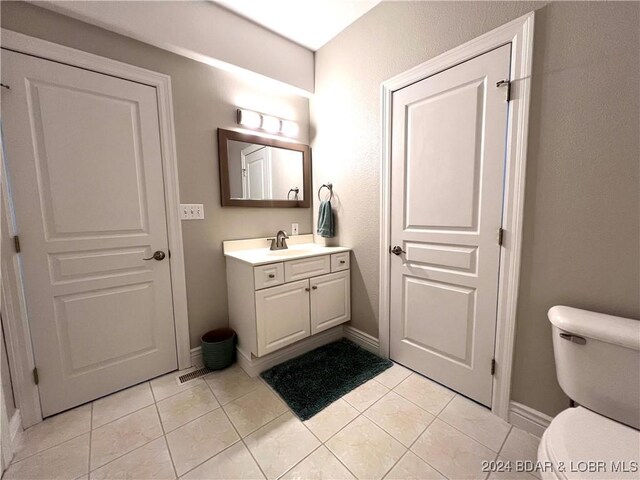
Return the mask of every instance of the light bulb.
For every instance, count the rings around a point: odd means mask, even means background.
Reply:
[[[266,131],[272,133],[276,133],[280,131],[280,121],[278,118],[268,115],[262,115],[262,124],[261,128]]]
[[[246,127],[255,129],[260,128],[261,124],[261,115],[256,112],[248,110],[238,109],[238,123]]]
[[[299,128],[297,123],[292,121],[286,120],[282,120],[281,131],[282,134],[289,137],[296,137],[299,131]]]

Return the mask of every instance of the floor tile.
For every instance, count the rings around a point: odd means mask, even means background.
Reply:
[[[521,472],[515,471],[515,466],[511,464],[511,471],[494,471],[489,474],[488,480],[535,480],[537,477],[532,474],[525,472]],[[498,457],[497,461],[503,465],[507,464],[511,461],[503,457]]]
[[[488,475],[482,469],[482,461],[493,460],[498,456],[494,452],[440,420],[436,419],[412,446],[411,450],[429,464],[448,478],[483,479]]]
[[[397,386],[393,390],[422,408],[433,415],[437,416],[452,398],[456,395],[446,388],[420,375],[413,373]]]
[[[269,480],[277,478],[305,457],[321,444],[317,439],[292,413],[288,412],[264,426],[246,438],[245,443]]]
[[[249,452],[242,442],[238,442],[180,478],[186,480],[201,480],[205,479],[210,480],[262,480],[265,478]]]
[[[226,369],[207,375],[204,379],[211,388],[219,402],[224,405],[252,391],[262,384],[258,378],[253,378],[248,376],[241,367],[235,365]]]
[[[385,477],[386,480],[438,480],[446,478],[433,468],[409,450]]]
[[[239,440],[238,435],[222,409],[216,409],[169,433],[166,436],[169,447],[178,475],[182,475],[212,457]]]
[[[528,460],[533,462],[537,461],[537,452],[540,439],[529,433],[515,427],[513,427],[510,432],[499,455],[513,461],[524,460]]]
[[[91,466],[92,470],[104,465],[109,462],[161,436],[163,433],[155,404],[98,428],[92,432],[91,445]]]
[[[242,437],[243,437],[256,430],[270,421],[287,411],[287,407],[281,400],[264,385],[261,385],[251,392],[227,404],[223,407],[234,425]]]
[[[280,479],[287,480],[355,480],[355,478],[348,470],[325,446],[321,446],[282,477]]]
[[[32,480],[76,479],[87,473],[88,469],[89,449],[89,434],[87,433],[73,439],[18,462],[13,462],[3,476],[3,480],[25,479]]]
[[[400,443],[364,416],[359,416],[325,444],[331,451],[358,479],[381,479],[407,450]]]
[[[342,397],[345,400],[360,412],[364,411],[388,392],[388,388],[374,380],[369,380],[369,381],[361,385]]]
[[[13,461],[18,461],[43,450],[62,443],[89,431],[91,423],[91,405],[83,405],[72,410],[47,418],[42,422],[28,429],[23,432]]]
[[[191,368],[180,371],[175,371],[163,376],[153,379],[150,383],[156,402],[160,401],[171,396],[194,387],[205,382],[202,378],[198,378],[181,385],[178,385],[176,378],[181,375],[195,370],[195,368]]]
[[[199,385],[158,402],[158,409],[164,430],[167,433],[206,413],[218,408],[219,404],[207,385],[203,383]]]
[[[449,424],[481,443],[492,450],[498,452],[511,428],[511,425],[495,415],[493,415],[489,409],[481,406],[476,403],[461,396],[457,395],[440,414],[439,418]]]
[[[96,470],[91,473],[91,480],[148,480],[165,479],[170,480],[175,478],[175,474],[172,462],[169,454],[164,436],[153,441],[127,454]]]
[[[93,402],[92,419],[92,428],[95,429],[110,422],[154,403],[154,399],[148,382],[126,389],[97,400]]]
[[[358,416],[359,412],[343,399],[339,399],[311,418],[303,423],[323,442],[325,442],[353,419]]]
[[[386,370],[377,376],[376,375],[375,380],[387,387],[391,389],[395,387],[402,381],[408,377],[412,372],[412,371],[398,364],[394,363],[392,367]]]
[[[433,420],[434,416],[392,391],[377,402],[364,412],[367,417],[407,447],[411,445]]]

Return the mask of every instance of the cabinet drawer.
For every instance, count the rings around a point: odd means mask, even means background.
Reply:
[[[330,273],[331,269],[331,261],[329,255],[325,255],[297,260],[293,260],[285,262],[284,267],[284,277],[286,282],[290,282]]]
[[[331,272],[336,272],[349,269],[350,265],[350,252],[341,252],[343,253],[331,254]]]
[[[254,271],[255,289],[258,290],[269,287],[280,285],[284,283],[284,269],[282,263],[277,263],[275,264],[271,264],[254,267]]]

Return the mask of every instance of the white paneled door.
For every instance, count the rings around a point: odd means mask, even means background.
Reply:
[[[27,309],[39,378],[39,389],[44,417],[178,368],[168,256],[168,244],[156,91],[153,87],[2,49],[3,82],[12,88],[2,93],[2,117],[9,174],[22,252]]]
[[[509,80],[510,46],[505,45],[393,93],[391,213],[391,242],[395,255],[391,262],[390,343],[391,358],[487,406],[491,406],[492,382],[491,364],[494,350],[500,254],[498,235],[502,220],[503,187],[508,106],[505,87],[496,86],[499,81]]]
[[[271,199],[271,155],[269,147],[263,147],[255,149],[256,145],[253,145],[243,150],[241,156],[243,172],[243,183],[244,193],[243,198],[255,200]]]

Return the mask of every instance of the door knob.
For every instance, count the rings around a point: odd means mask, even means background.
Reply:
[[[143,258],[143,260],[147,261],[148,260],[153,260],[162,261],[166,256],[166,255],[163,251],[159,250],[157,251],[155,251],[152,257],[147,258]]]
[[[399,246],[394,246],[394,247],[390,249],[390,252],[396,255],[405,254],[407,253]]]

